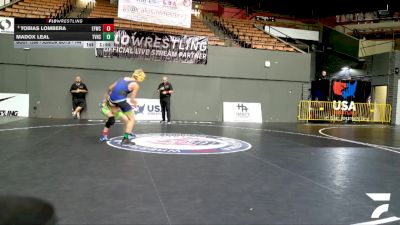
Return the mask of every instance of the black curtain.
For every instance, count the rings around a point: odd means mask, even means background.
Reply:
[[[311,86],[311,100],[326,101],[328,101],[329,97],[330,81],[326,79],[322,79],[320,80],[312,81]]]

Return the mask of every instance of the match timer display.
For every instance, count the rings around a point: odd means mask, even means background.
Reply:
[[[17,48],[109,48],[114,46],[114,22],[112,18],[105,18],[63,19],[39,19],[19,18],[15,18],[14,33],[14,47]]]

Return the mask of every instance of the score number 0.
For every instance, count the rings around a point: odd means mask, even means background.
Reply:
[[[114,32],[114,24],[103,24],[103,28],[102,26],[103,29],[103,32]]]
[[[103,24],[103,31],[102,40],[105,41],[114,41],[114,24]]]

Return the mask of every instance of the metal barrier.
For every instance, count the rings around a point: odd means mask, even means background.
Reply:
[[[370,122],[391,123],[391,114],[392,108],[390,104],[364,103],[357,103],[345,101],[308,101],[304,100],[300,101],[298,115],[298,120],[303,121],[323,121],[338,122],[343,121],[366,122]]]

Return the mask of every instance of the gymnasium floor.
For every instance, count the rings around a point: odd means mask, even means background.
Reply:
[[[139,123],[136,128],[136,134],[161,133],[171,133],[222,136],[247,142],[252,145],[249,150],[224,154],[157,154],[123,150],[97,141],[104,123],[98,121],[45,119],[24,119],[16,121],[4,121],[0,126],[0,195],[13,195],[34,196],[50,202],[54,205],[59,224],[141,224],[146,225],[167,224],[236,225],[253,224],[350,224],[376,221],[369,224],[399,224],[400,210],[400,128],[381,125],[365,126],[320,124],[273,123],[261,124],[203,123],[176,123],[169,125],[154,123]],[[374,201],[365,193],[391,193],[389,201]],[[384,212],[377,218],[370,218],[375,209],[382,204],[389,204],[388,212]],[[111,137],[119,135],[123,125],[119,124],[112,128]]]

